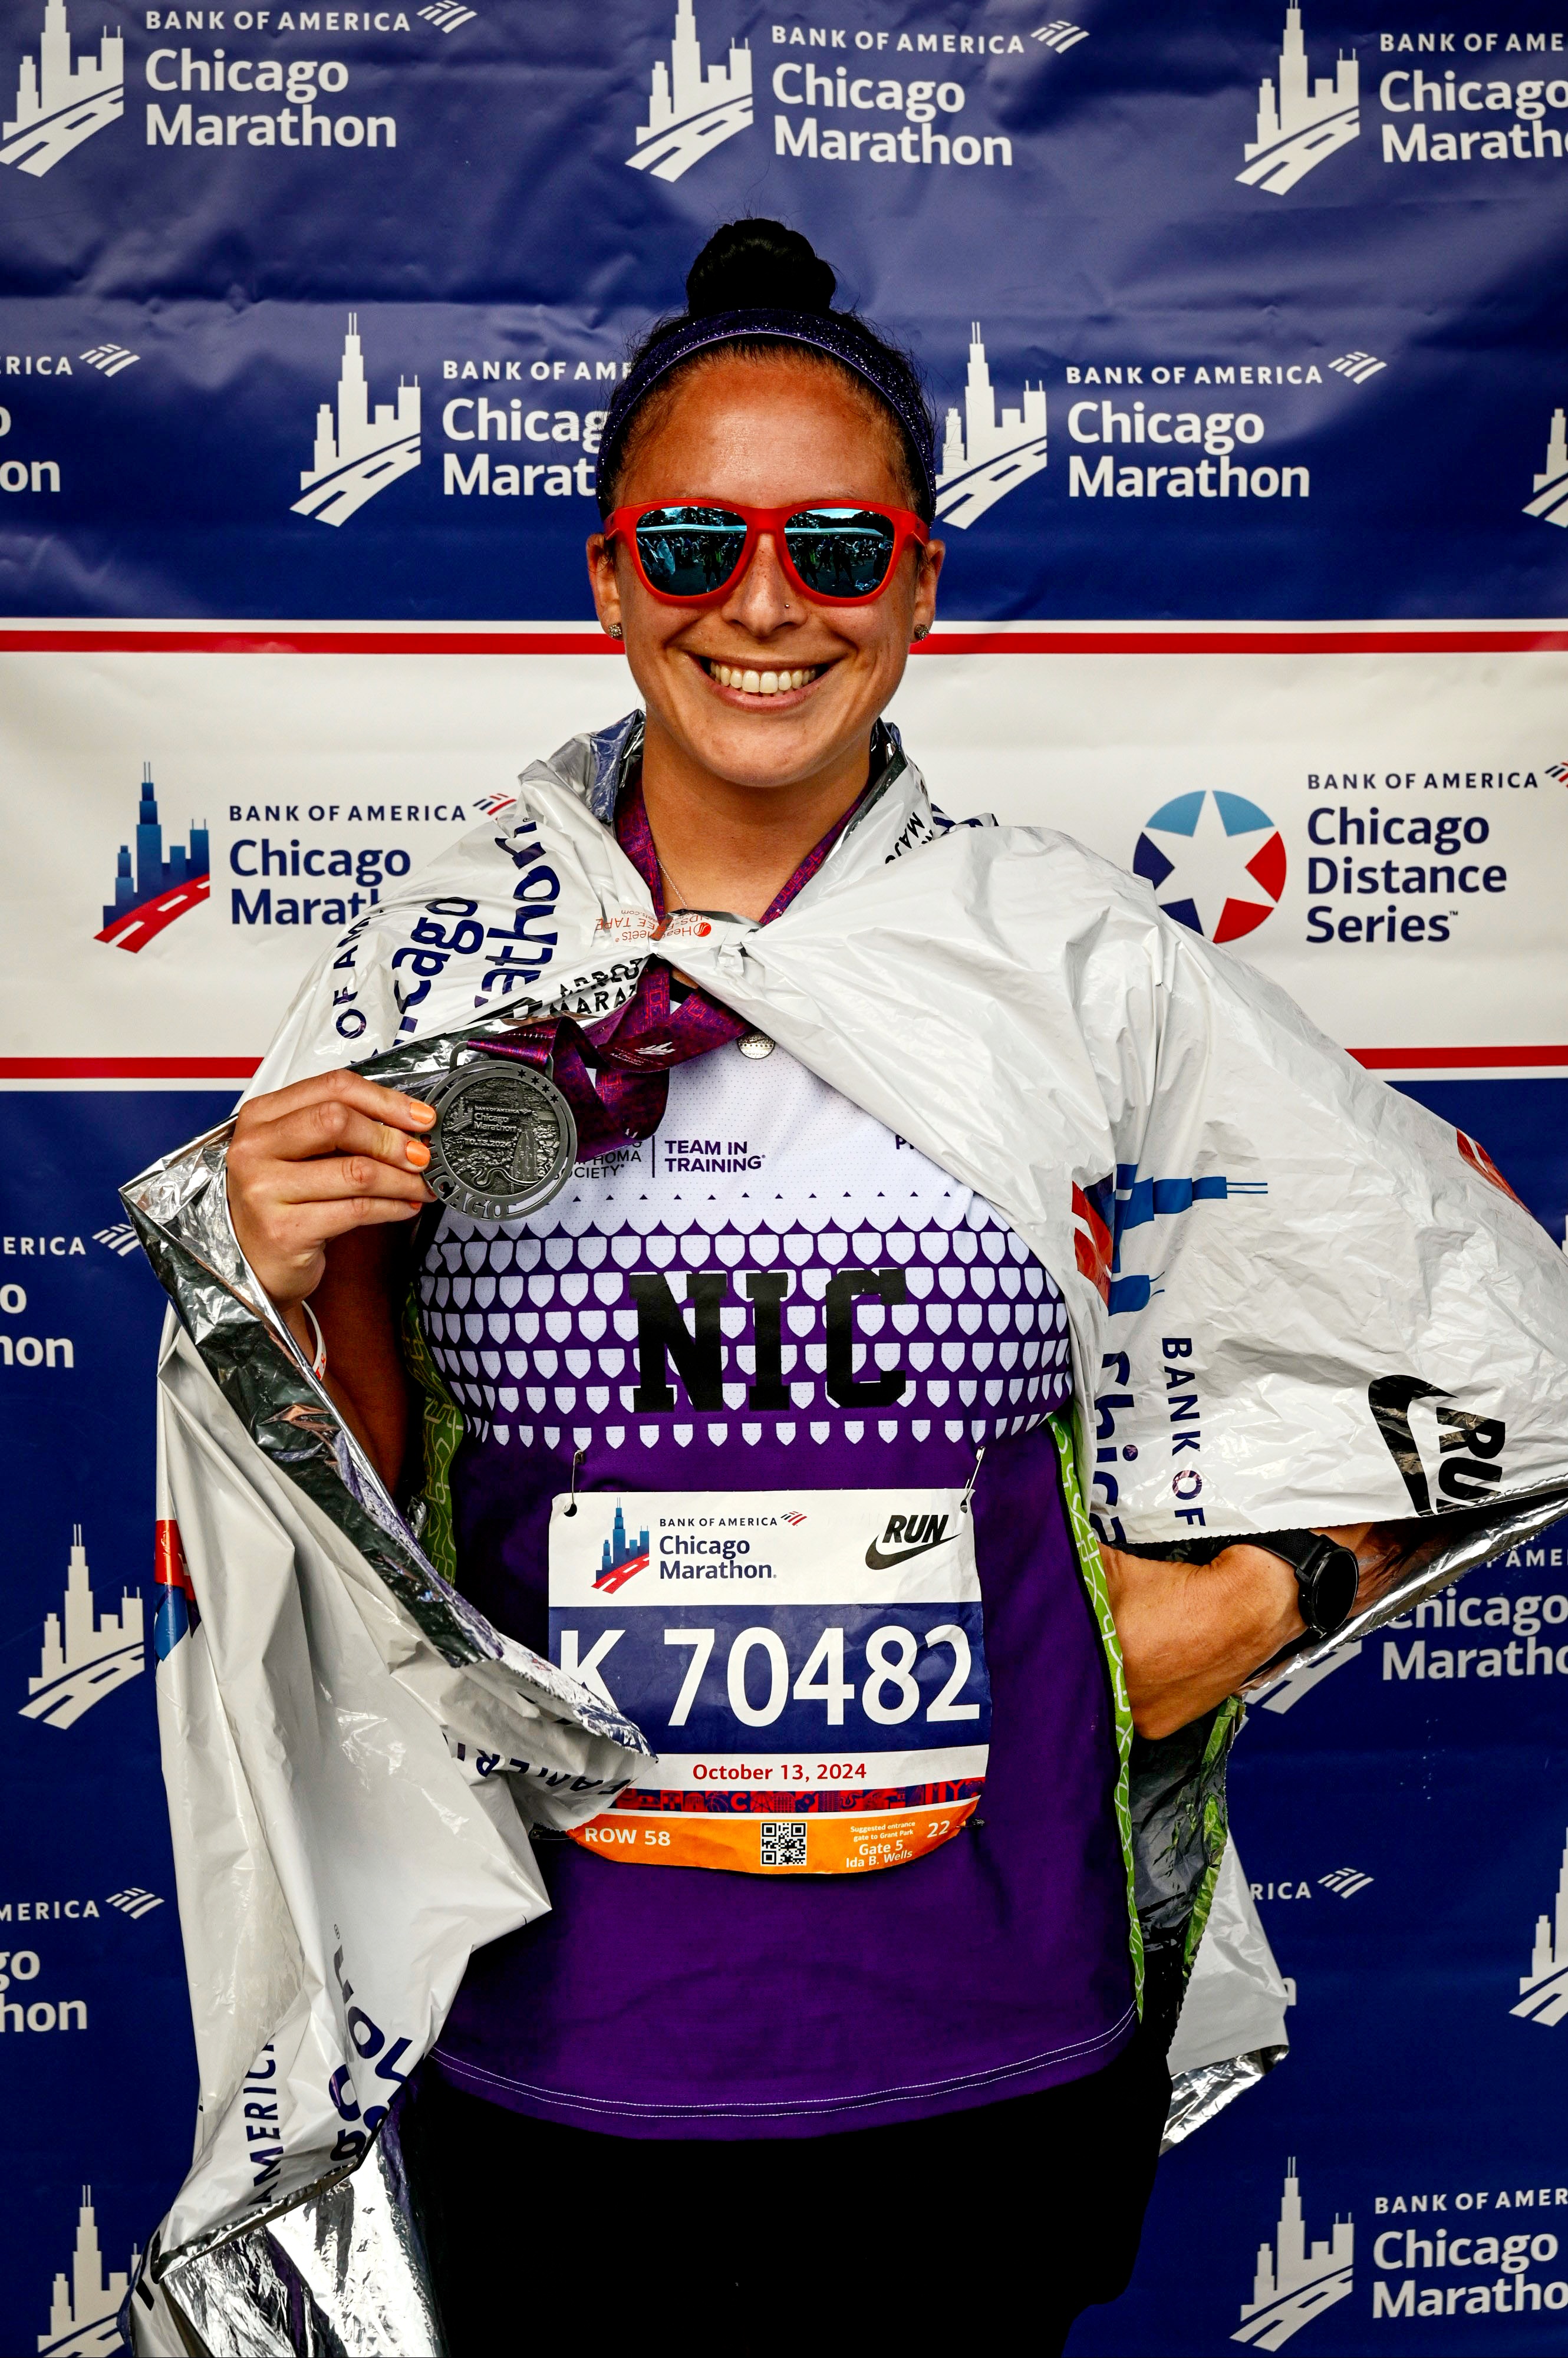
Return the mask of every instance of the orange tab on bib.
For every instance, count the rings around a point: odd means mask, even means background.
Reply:
[[[859,1808],[781,1816],[745,1812],[709,1815],[679,1808],[678,1798],[629,1790],[625,1803],[574,1830],[572,1839],[598,1854],[640,1864],[715,1867],[755,1874],[841,1874],[893,1866],[911,1862],[948,1840],[969,1818],[979,1799],[978,1789],[960,1801],[931,1801],[918,1809]],[[677,1803],[672,1810],[658,1806],[666,1799]],[[778,1798],[810,1801],[811,1795]],[[884,1797],[866,1796],[872,1804]]]

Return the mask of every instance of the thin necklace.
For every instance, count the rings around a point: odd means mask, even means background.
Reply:
[[[674,876],[655,844],[655,858],[661,875],[668,886],[674,887],[681,908],[689,908],[691,904],[688,896]],[[666,911],[668,906],[666,894]]]

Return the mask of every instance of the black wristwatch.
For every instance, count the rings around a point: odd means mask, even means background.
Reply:
[[[1359,1564],[1353,1551],[1310,1529],[1240,1536],[1229,1543],[1251,1545],[1275,1554],[1290,1564],[1295,1574],[1301,1610],[1309,1634],[1318,1639],[1333,1637],[1344,1627],[1355,1606],[1359,1579]]]

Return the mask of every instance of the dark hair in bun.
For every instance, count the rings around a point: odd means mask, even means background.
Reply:
[[[694,262],[686,278],[687,319],[705,319],[725,311],[758,307],[811,313],[829,312],[837,285],[835,274],[800,233],[770,219],[746,218],[726,224],[715,233]],[[655,330],[646,344],[662,331]]]
[[[632,444],[660,413],[680,377],[717,351],[759,357],[790,347],[834,370],[876,399],[895,433],[912,505],[929,523],[935,509],[935,438],[932,418],[914,363],[907,353],[849,309],[835,310],[836,275],[800,233],[771,219],[745,217],[717,229],[695,260],[686,279],[687,310],[656,323],[632,351],[625,380],[616,389],[607,416],[598,475],[600,513],[612,511]]]

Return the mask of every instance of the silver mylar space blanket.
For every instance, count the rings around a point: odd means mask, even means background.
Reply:
[[[625,1002],[648,956],[665,956],[830,1085],[993,1204],[1055,1276],[1071,1314],[1081,1486],[1106,1539],[1126,1545],[1390,1519],[1430,1525],[1398,1586],[1347,1625],[1345,1643],[1554,1517],[1568,1496],[1568,1266],[1471,1141],[1360,1069],[1249,968],[1165,919],[1139,883],[1054,831],[946,822],[899,752],[817,875],[773,925],[683,912],[663,925],[607,822],[641,729],[636,716],[527,770],[514,811],[473,832],[350,933],[302,989],[253,1086],[259,1092],[351,1061],[399,1085],[434,1078],[461,1037],[563,1011],[589,1021]],[[164,1160],[124,1195],[174,1306],[160,1368],[161,1503],[171,1606],[189,1619],[159,1671],[160,1713],[201,2085],[196,2158],[129,2300],[137,2349],[153,2353],[425,2352],[442,2346],[388,2106],[437,2036],[472,1950],[546,1909],[527,1831],[591,1817],[628,1777],[643,1738],[573,1681],[492,1628],[445,1582],[296,1350],[237,1250],[225,1209],[225,1129]],[[1283,2051],[1281,1990],[1233,1856],[1216,1893],[1224,1747],[1208,1721],[1134,1754],[1130,1831],[1145,1935],[1198,1954],[1171,2130],[1183,2135]]]

